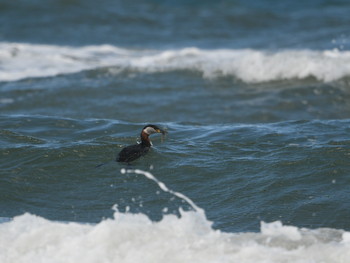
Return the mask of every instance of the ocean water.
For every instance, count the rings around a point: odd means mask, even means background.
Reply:
[[[271,1],[267,0],[171,1],[63,0],[0,1],[0,262],[163,262],[350,263],[350,77],[350,2],[343,0]],[[128,166],[114,161],[119,151],[125,146],[137,142],[142,128],[148,123],[157,124],[168,132],[166,136],[152,135],[153,148],[148,154]]]

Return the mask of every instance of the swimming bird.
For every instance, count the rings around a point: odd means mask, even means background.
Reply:
[[[142,129],[140,137],[141,137],[141,142],[138,144],[128,146],[122,149],[118,156],[116,160],[118,162],[124,162],[129,163],[133,161],[146,154],[150,149],[152,145],[152,144],[149,138],[150,135],[156,133],[166,134],[166,132],[155,125],[150,124],[148,125],[147,125]]]

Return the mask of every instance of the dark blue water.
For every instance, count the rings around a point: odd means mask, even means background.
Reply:
[[[14,2],[4,1],[0,4],[1,18],[1,41],[9,41],[66,45],[111,44],[124,47],[147,48],[172,48],[192,46],[208,48],[254,48],[265,49],[298,48],[324,49],[334,47],[334,39],[340,45],[348,46],[349,5],[348,1],[312,0],[302,2],[288,1],[238,1],[134,1],[130,2],[105,0],[97,4],[93,1],[62,1],[52,0],[43,4],[39,1],[23,1]]]
[[[349,197],[350,153],[350,15],[350,3],[346,1],[240,1],[87,1],[71,0],[23,1],[0,1],[0,203],[0,256],[0,262],[25,262],[52,257],[54,263],[73,259],[75,253],[83,254],[88,262],[94,262],[94,256],[105,262],[136,262],[131,259],[118,256],[144,249],[144,262],[161,262],[172,258],[174,262],[184,262],[188,259],[206,262],[217,262],[203,252],[213,250],[212,255],[221,255],[225,262],[287,262],[280,259],[303,262],[347,262],[350,258],[348,251],[350,223]],[[142,128],[148,123],[156,124],[168,131],[166,138],[156,135],[152,137],[154,147],[147,155],[128,166],[113,162],[122,147],[136,142]],[[61,244],[75,238],[74,244],[87,242],[88,225],[97,233],[93,245],[103,249],[92,256],[85,246],[74,252]],[[143,173],[121,173],[123,167],[150,172],[171,191],[166,191]],[[253,245],[251,257],[244,255],[247,243],[266,249],[266,258],[260,258],[260,250]],[[189,248],[189,257],[178,258],[170,252]],[[125,244],[116,238],[122,237],[129,242],[125,250],[117,245],[109,252],[110,244]],[[135,237],[141,232],[152,240],[139,244]],[[23,245],[8,242],[22,235]],[[157,253],[146,254],[151,249],[144,244],[153,244]],[[169,257],[151,258],[167,250]],[[191,199],[205,214],[194,207],[183,195]],[[172,239],[185,246],[166,244]],[[43,241],[29,246],[39,235]],[[289,252],[282,252],[274,253],[276,246]],[[115,235],[104,236],[104,228]],[[42,227],[47,227],[47,235],[42,235]],[[197,255],[198,244],[205,244]],[[56,251],[50,252],[50,243]],[[94,166],[107,162],[99,168]]]

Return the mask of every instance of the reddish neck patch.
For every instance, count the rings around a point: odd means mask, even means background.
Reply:
[[[151,146],[151,141],[150,143],[149,135],[143,131],[141,133],[141,143],[146,146],[149,147]]]

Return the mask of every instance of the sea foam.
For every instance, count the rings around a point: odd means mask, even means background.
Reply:
[[[166,215],[158,222],[151,221],[147,216],[140,214],[122,213],[116,210],[113,218],[103,220],[97,224],[52,221],[27,213],[16,217],[9,221],[4,219],[0,225],[0,263],[45,262],[56,263],[83,262],[87,263],[102,262],[108,263],[117,262],[150,262],[154,263],[161,262],[239,262],[243,263],[276,262],[287,262],[310,263],[316,262],[331,263],[344,263],[350,261],[350,233],[341,230],[329,229],[318,229],[314,230],[302,229],[292,226],[284,226],[281,222],[261,223],[261,231],[257,233],[226,233],[213,229],[212,224],[205,216],[204,210],[198,207],[188,198],[184,195],[171,190],[150,173],[139,170],[123,170],[122,172],[142,174],[157,183],[160,188],[188,202],[193,207],[194,211],[180,211],[180,217],[173,215]]]
[[[319,81],[328,82],[338,80],[350,76],[350,51],[328,50],[323,51],[311,50],[285,50],[269,51],[249,49],[216,49],[208,50],[196,48],[187,48],[168,50],[140,50],[123,48],[110,45],[76,47],[19,43],[2,43],[0,45],[0,58],[1,64],[0,81],[14,81],[27,78],[55,76],[61,74],[68,74],[82,71],[107,67],[111,74],[118,74],[125,71],[154,73],[159,72],[166,72],[178,70],[183,70],[200,72],[204,78],[216,78],[222,76],[230,76],[248,83],[256,83],[292,79],[301,79],[312,77]]]
[[[248,263],[270,262],[287,262],[310,263],[316,262],[331,263],[344,263],[350,261],[350,250],[349,233],[340,230],[328,229],[307,230],[289,226],[283,226],[280,222],[262,223],[261,233],[225,233],[212,229],[210,223],[202,218],[197,212],[182,212],[180,219],[174,215],[165,215],[160,222],[153,222],[144,215],[115,212],[114,219],[106,219],[95,225],[87,224],[55,222],[30,214],[26,214],[15,217],[12,221],[0,224],[0,263],[45,262],[55,263],[62,262],[66,263],[73,262],[133,262],[235,262]]]

